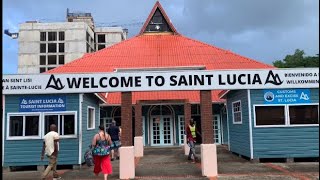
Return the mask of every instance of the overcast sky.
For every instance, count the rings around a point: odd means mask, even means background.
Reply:
[[[178,32],[188,37],[202,41],[256,60],[270,64],[276,60],[281,60],[288,54],[293,54],[296,49],[300,49],[305,51],[307,55],[314,55],[319,53],[319,0],[200,0],[159,0]],[[98,0],[3,0],[3,29],[8,29],[12,32],[18,32],[19,24],[29,20],[36,20],[44,22],[48,22],[65,21],[66,13],[66,9],[69,8],[71,12],[79,11],[92,13],[96,25],[121,25],[125,28],[129,28],[129,36],[131,37],[137,34],[150,12],[156,0],[120,0],[114,1]],[[3,68],[2,70],[3,74],[13,74],[17,73],[18,52],[18,39],[15,40],[3,34]]]

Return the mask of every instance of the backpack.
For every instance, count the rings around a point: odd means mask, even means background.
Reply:
[[[88,167],[90,167],[94,165],[94,162],[92,152],[91,146],[89,146],[89,149],[85,152],[84,156],[85,162],[86,163]]]
[[[100,140],[98,141],[97,142],[96,146],[93,148],[92,153],[93,155],[98,156],[106,156],[110,154],[110,145],[108,145],[108,141],[106,140],[102,141],[101,138],[100,134],[99,133]],[[109,137],[110,139],[110,136]]]

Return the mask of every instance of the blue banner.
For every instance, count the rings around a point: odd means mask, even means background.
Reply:
[[[20,97],[19,102],[19,112],[38,112],[57,111],[66,111],[66,96],[46,96],[40,97],[42,96],[38,96],[36,97]]]
[[[264,103],[267,104],[296,104],[309,103],[311,102],[310,97],[310,89],[277,89],[275,90],[264,90]]]

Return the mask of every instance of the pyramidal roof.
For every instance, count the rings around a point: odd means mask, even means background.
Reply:
[[[228,50],[226,50],[180,35],[170,21],[159,2],[156,2],[149,16],[141,29],[140,33],[136,36],[96,52],[91,53],[64,65],[44,73],[93,73],[114,72],[120,69],[139,69],[160,68],[197,67],[203,67],[207,70],[240,69],[269,69],[274,67],[270,65],[239,55]],[[199,102],[200,100],[197,91],[167,91],[163,92],[133,92],[134,102],[140,100],[177,99],[188,99],[193,102]],[[109,93],[105,97],[107,102],[114,104],[120,104],[120,93]],[[212,91],[212,101],[217,102],[221,101],[217,94],[221,91]],[[156,27],[158,25],[161,27]]]

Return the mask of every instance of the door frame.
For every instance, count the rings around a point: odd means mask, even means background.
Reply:
[[[153,122],[150,121],[154,120],[152,119],[159,116],[157,115],[152,115],[154,116],[150,116],[149,122],[150,142],[150,146],[170,146],[174,145],[174,136],[173,138],[174,132],[174,117],[173,119],[172,115],[162,115],[160,118],[160,124],[159,122],[160,128],[159,127],[160,132],[160,144],[154,144],[153,141]],[[165,140],[164,139],[163,134],[163,118],[170,118],[170,127],[171,125],[170,131],[171,143],[169,144],[163,144],[161,141]],[[161,128],[162,126],[162,130]]]
[[[221,115],[219,114],[215,114],[217,115],[213,115],[212,124],[213,122],[212,126],[214,129],[214,118],[217,117],[219,118],[217,119],[218,125],[218,130],[219,128],[218,135],[218,142],[215,141],[215,137],[213,137],[214,143],[216,144],[220,144],[218,145],[222,144],[222,132],[223,134],[222,129],[222,127],[221,122],[222,124],[221,119]],[[213,128],[214,134],[215,132]]]
[[[178,141],[179,145],[183,145],[184,144],[183,140],[184,142],[184,137],[181,138],[182,135],[186,135],[184,134],[186,133],[182,134],[181,131],[181,117],[183,120],[183,124],[182,126],[184,130],[185,133],[185,117],[184,115],[179,115],[178,118],[178,138],[179,136]]]
[[[142,130],[143,144],[145,146],[146,137],[145,128],[145,122],[146,124],[145,120],[145,116],[142,116]]]

